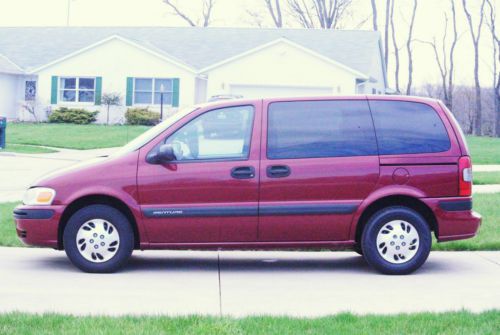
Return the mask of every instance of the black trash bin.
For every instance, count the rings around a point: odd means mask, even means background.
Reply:
[[[0,115],[0,149],[4,149],[6,145],[6,132],[7,120],[5,117],[1,117]]]

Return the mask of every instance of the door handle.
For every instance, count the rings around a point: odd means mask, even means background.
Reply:
[[[273,166],[268,166],[266,170],[266,173],[269,178],[281,178],[289,176],[291,174],[291,170],[289,166],[283,165],[275,165]]]
[[[231,169],[231,176],[236,179],[250,179],[255,177],[255,171],[254,167],[244,166],[240,166],[242,167],[235,167]]]

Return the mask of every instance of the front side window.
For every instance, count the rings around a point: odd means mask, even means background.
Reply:
[[[388,101],[378,100],[369,102],[373,117],[379,146],[380,155],[407,154],[428,153],[443,152],[449,150],[451,144],[445,127],[439,116],[431,106],[421,103],[401,101]]]
[[[213,110],[202,114],[189,122],[166,139],[165,143],[173,145],[175,155],[178,161],[208,160],[215,159],[244,159],[248,158],[254,114],[254,108],[251,106],[240,106],[236,107],[230,107]]]
[[[272,159],[279,159],[356,156],[377,155],[377,146],[372,122],[367,102],[360,100],[334,100],[332,101],[314,101],[280,102],[271,104],[268,111],[268,129],[267,158]]]
[[[173,83],[172,79],[152,78],[134,78],[134,104],[140,104],[157,105],[161,104],[162,94],[163,96],[163,105],[172,105],[173,87]]]
[[[83,102],[94,103],[95,99],[95,78],[73,77],[64,77],[60,79],[60,100],[66,102]]]

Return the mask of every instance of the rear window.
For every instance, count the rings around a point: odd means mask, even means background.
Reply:
[[[305,101],[272,103],[269,107],[268,116],[268,131],[267,158],[273,159],[331,157],[377,155],[377,146],[372,122],[367,101],[358,100],[341,100],[336,101]]]
[[[436,111],[431,107],[425,104],[412,102],[394,101],[369,101],[370,106],[374,121],[379,150],[380,155],[429,153],[443,152],[449,150],[450,146],[450,141],[445,126]]]

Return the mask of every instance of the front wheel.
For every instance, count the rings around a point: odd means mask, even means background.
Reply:
[[[432,241],[429,226],[423,217],[418,213],[410,208],[399,206],[394,206],[383,209],[374,214],[369,220],[364,228],[361,241],[363,253],[367,262],[377,270],[386,274],[408,274],[418,269],[426,260],[430,252]]]
[[[132,253],[134,245],[134,237],[132,228],[129,221],[121,212],[114,208],[106,205],[90,205],[79,210],[71,216],[64,230],[63,237],[64,248],[68,257],[74,265],[85,272],[100,273],[107,273],[116,271],[126,263]]]

